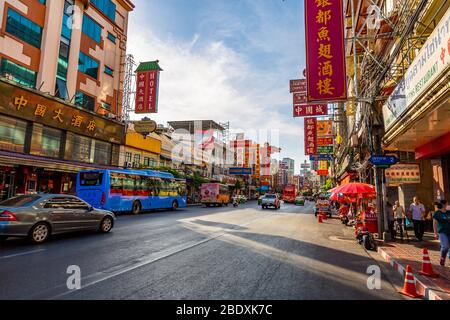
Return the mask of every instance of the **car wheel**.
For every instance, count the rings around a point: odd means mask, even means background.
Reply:
[[[113,225],[114,223],[112,218],[108,216],[102,219],[99,230],[102,233],[106,233],[110,232],[113,227]]]
[[[8,236],[0,236],[0,242],[6,241],[8,238]]]
[[[38,244],[45,242],[50,237],[50,233],[51,233],[49,225],[46,223],[36,223],[38,224],[34,225],[30,231],[29,236],[30,239],[33,243]]]
[[[141,203],[139,201],[135,201],[134,203],[133,201],[132,209],[132,213],[135,215],[137,215],[141,213]]]
[[[176,211],[178,208],[178,203],[175,199],[172,203],[171,211],[172,209],[172,211]]]

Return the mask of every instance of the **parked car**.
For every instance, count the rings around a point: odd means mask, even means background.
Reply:
[[[305,202],[305,198],[302,196],[297,196],[295,199],[295,203],[294,201],[295,205],[297,205],[304,206]]]
[[[265,208],[273,207],[276,209],[280,209],[281,205],[281,202],[279,196],[275,194],[266,194],[262,199],[262,204],[261,202],[262,209],[267,209]]]
[[[94,230],[104,233],[110,232],[114,225],[115,217],[111,211],[96,209],[78,197],[69,195],[65,195],[45,194],[46,195],[22,195],[0,202],[0,240],[4,241],[9,237],[27,237],[33,242],[38,244],[47,241],[51,235],[84,230]]]

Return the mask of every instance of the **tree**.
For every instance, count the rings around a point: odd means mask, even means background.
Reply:
[[[322,191],[327,191],[331,189],[332,187],[332,181],[333,180],[329,179],[325,182],[327,183],[323,186],[322,186],[321,190],[322,188]]]

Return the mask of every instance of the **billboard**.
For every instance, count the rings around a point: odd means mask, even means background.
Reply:
[[[147,71],[143,71],[137,72],[136,96],[135,105],[135,113],[140,114],[153,113],[157,113],[158,109],[158,88],[159,70],[151,70]]]

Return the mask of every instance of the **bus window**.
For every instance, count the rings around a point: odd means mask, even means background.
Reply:
[[[121,195],[123,188],[123,179],[121,174],[112,172],[110,174],[110,190],[111,194],[116,193],[120,193]]]
[[[103,172],[81,172],[80,177],[80,185],[83,186],[100,186],[102,185],[103,177]]]
[[[135,186],[135,176],[131,175],[126,175],[124,179],[123,184],[124,195],[128,196],[132,196],[134,194]]]

